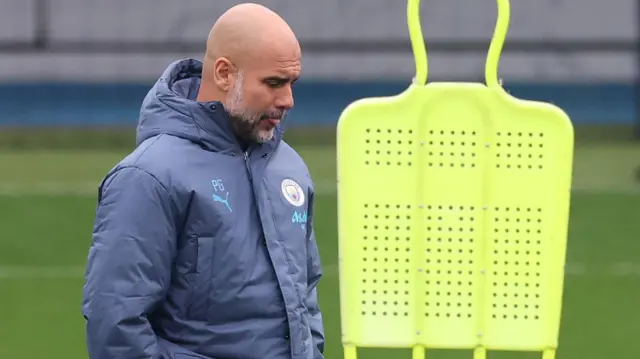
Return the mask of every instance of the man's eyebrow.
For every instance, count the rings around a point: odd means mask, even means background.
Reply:
[[[294,82],[298,80],[298,77],[291,77],[274,75],[273,76],[269,76],[264,78],[265,81],[269,81],[286,82]]]

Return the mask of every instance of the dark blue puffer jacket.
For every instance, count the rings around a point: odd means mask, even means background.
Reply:
[[[236,141],[221,103],[199,103],[195,101],[202,68],[200,61],[186,59],[171,64],[143,101],[137,132],[137,148],[108,173],[101,185],[84,287],[82,312],[85,317],[88,351],[91,359],[175,359],[198,358],[221,359],[321,359],[324,346],[323,324],[317,301],[316,286],[321,276],[321,266],[313,229],[313,185],[306,166],[300,156],[282,140],[282,127],[272,141],[243,152]]]

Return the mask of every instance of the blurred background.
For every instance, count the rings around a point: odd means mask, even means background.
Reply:
[[[219,15],[238,1],[99,0],[0,0],[0,358],[86,358],[83,322],[80,309],[85,259],[90,241],[98,184],[104,174],[133,148],[138,111],[145,93],[171,61],[188,57],[202,59],[206,34]],[[554,103],[569,113],[577,132],[564,313],[558,355],[559,359],[638,359],[637,335],[640,331],[640,239],[638,165],[640,157],[639,134],[640,7],[637,0],[539,0],[513,2],[510,28],[499,70],[505,88],[517,97]],[[273,0],[259,2],[280,13],[296,32],[303,48],[303,76],[295,90],[296,107],[288,120],[287,139],[307,161],[318,188],[318,238],[326,274],[320,290],[327,331],[327,359],[342,358],[338,301],[335,178],[335,131],[337,118],[347,104],[361,97],[395,95],[408,87],[415,70],[408,38],[405,1],[377,0]],[[483,81],[484,63],[496,16],[494,0],[422,0],[422,25],[429,52],[429,81]],[[362,358],[383,359],[396,351],[362,350]],[[432,358],[469,358],[469,353],[436,352]],[[538,358],[538,355],[500,353],[494,358]]]

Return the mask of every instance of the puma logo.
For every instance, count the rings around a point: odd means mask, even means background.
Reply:
[[[226,198],[223,199],[222,197],[217,194],[214,193],[213,196],[213,201],[215,202],[219,202],[225,204],[225,205],[231,213],[232,211],[232,209],[228,201],[229,192],[226,192]]]

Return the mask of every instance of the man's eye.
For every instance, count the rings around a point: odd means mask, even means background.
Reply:
[[[274,88],[282,86],[282,82],[278,81],[269,81],[268,80],[267,85]]]

